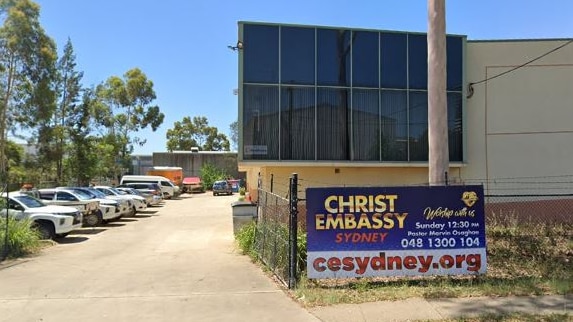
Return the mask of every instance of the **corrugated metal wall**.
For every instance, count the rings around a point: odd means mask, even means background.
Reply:
[[[184,177],[191,177],[195,176],[199,177],[201,168],[205,164],[212,164],[217,167],[225,170],[227,173],[235,178],[242,178],[238,171],[237,152],[154,152],[152,158],[153,162],[153,166],[175,166],[182,167]]]

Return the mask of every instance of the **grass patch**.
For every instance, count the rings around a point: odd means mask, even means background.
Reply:
[[[244,255],[248,255],[254,260],[258,257],[255,248],[255,244],[256,222],[254,221],[249,223],[242,226],[238,233],[236,234],[235,239],[240,249]]]
[[[488,266],[486,275],[435,276],[417,277],[389,277],[334,279],[307,279],[303,270],[296,289],[289,292],[303,305],[309,307],[349,303],[359,303],[386,300],[399,300],[413,297],[434,298],[497,296],[519,296],[561,294],[573,294],[573,224],[555,224],[521,223],[516,220],[509,220],[502,221],[490,220],[486,225],[487,251]],[[270,228],[265,226],[258,227],[253,223],[244,227],[236,237],[239,246],[244,253],[257,260],[257,250],[256,231]],[[301,270],[306,269],[306,234],[299,232],[297,243],[299,251],[298,265]],[[271,254],[275,257],[286,257],[283,261],[276,260],[272,263],[287,265],[286,249],[276,248]],[[273,228],[275,233],[288,240],[286,226],[279,229]],[[270,267],[275,273],[284,271],[288,272],[288,267]],[[284,252],[285,256],[278,255]]]
[[[42,245],[37,231],[31,228],[31,222],[28,220],[16,220],[9,218],[6,222],[6,218],[0,218],[0,258],[6,251],[7,253],[6,258],[15,258],[20,257],[38,252],[41,249]],[[6,231],[8,232],[7,237],[7,244],[6,241]]]
[[[386,300],[398,300],[412,297],[439,298],[493,296],[518,296],[560,294],[573,294],[573,224],[519,224],[513,220],[504,224],[493,222],[488,224],[486,229],[488,265],[486,275],[464,276],[400,277],[393,278],[389,277],[309,280],[304,275],[292,295],[304,305],[309,307],[348,303],[359,303]],[[514,321],[510,319],[498,321]]]

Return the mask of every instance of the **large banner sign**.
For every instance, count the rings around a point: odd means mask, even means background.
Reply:
[[[450,275],[467,274],[482,274],[486,272],[486,248],[483,186],[425,186],[419,187],[339,188],[310,188],[306,189],[307,209],[307,272],[309,278],[333,278],[379,276]]]

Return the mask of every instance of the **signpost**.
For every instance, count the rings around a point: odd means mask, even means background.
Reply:
[[[483,274],[486,270],[486,248],[483,186],[425,186],[419,187],[339,188],[308,188],[306,192],[307,206],[307,272],[309,278],[338,278],[351,277]]]

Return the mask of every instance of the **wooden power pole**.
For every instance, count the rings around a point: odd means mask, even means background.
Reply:
[[[448,128],[447,119],[446,68],[446,44],[445,21],[445,0],[428,0],[428,33],[427,37],[428,49],[428,117],[429,131],[428,135],[429,139],[429,181],[430,185],[445,185],[449,168]]]

